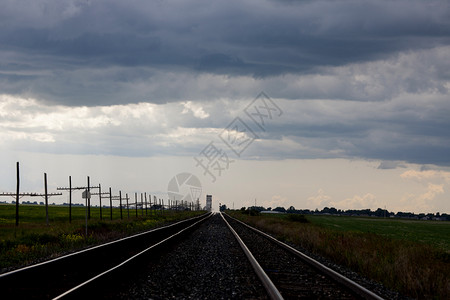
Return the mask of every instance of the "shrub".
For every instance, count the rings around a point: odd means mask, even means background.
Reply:
[[[30,233],[32,234],[27,234],[24,236],[20,238],[19,243],[21,243],[30,246],[37,244],[46,244],[56,242],[59,240],[56,236],[45,233],[40,234],[34,233]]]
[[[62,243],[71,245],[79,242],[84,240],[84,238],[82,235],[78,234],[62,234],[60,238]]]
[[[253,216],[259,216],[260,214],[260,212],[259,211],[250,209],[251,210],[241,210],[241,213],[246,215]]]
[[[309,222],[305,217],[304,215],[298,214],[288,214],[287,217],[288,220],[294,222],[305,223],[309,223]]]

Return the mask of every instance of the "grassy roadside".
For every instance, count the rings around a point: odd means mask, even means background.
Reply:
[[[73,217],[71,224],[68,220],[68,208],[60,206],[49,206],[49,226],[45,225],[45,207],[34,205],[22,205],[20,209],[20,223],[18,227],[15,226],[15,207],[11,205],[0,205],[0,273],[44,260],[59,256],[65,253],[72,252],[90,246],[102,243],[161,226],[165,224],[192,217],[204,213],[203,211],[186,211],[181,212],[165,211],[164,213],[152,211],[147,213],[139,211],[137,219],[135,212],[130,210],[130,219],[126,210],[122,210],[123,220],[120,219],[120,209],[113,209],[113,220],[109,220],[110,210],[103,211],[103,220],[100,220],[99,208],[91,208],[91,218],[88,222],[88,237],[85,236],[85,207],[72,207]]]
[[[432,230],[426,227],[432,223],[406,223],[401,220],[394,220],[378,225],[379,219],[360,220],[350,217],[346,218],[329,216],[322,220],[320,216],[307,216],[308,224],[289,219],[289,215],[277,215],[249,216],[236,211],[228,211],[230,215],[267,232],[271,233],[281,239],[298,245],[347,267],[392,289],[414,298],[441,299],[450,299],[450,250],[448,246],[448,232],[450,224],[446,223],[441,223]],[[426,236],[429,230],[433,231],[433,236],[428,238],[426,244],[421,236]],[[416,232],[422,224],[422,231]]]

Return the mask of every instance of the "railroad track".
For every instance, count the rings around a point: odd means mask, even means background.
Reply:
[[[383,299],[368,290],[292,248],[257,230],[229,216],[208,214],[203,216],[187,220],[103,245],[94,247],[46,262],[0,275],[0,286],[3,299],[83,299],[87,298],[114,299],[158,299],[175,298],[209,299],[214,298],[237,299],[247,298],[258,299],[291,299],[295,298],[324,299]],[[239,250],[239,245],[244,251],[245,255]]]
[[[264,233],[238,220],[226,215],[221,214],[227,225],[233,233],[252,264],[258,276],[263,283],[268,294],[271,299],[296,298],[321,299],[384,299],[353,281],[325,266],[312,258]]]
[[[115,241],[96,246],[51,260],[9,272],[0,274],[0,286],[2,299],[53,299],[68,298],[79,299],[79,295],[104,298],[114,298],[113,294],[108,295],[108,291],[114,292],[114,288],[101,289],[119,284],[122,279],[126,279],[136,266],[136,262],[140,259],[145,259],[145,256],[160,250],[161,246],[174,240],[181,235],[191,230],[211,216],[211,213],[179,222],[173,224],[148,231]]]

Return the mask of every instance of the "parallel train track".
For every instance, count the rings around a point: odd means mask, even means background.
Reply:
[[[0,275],[0,283],[2,294],[8,296],[4,299],[16,298],[39,299],[80,299],[88,296],[98,298],[115,298],[116,293],[132,280],[140,276],[136,271],[142,272],[142,267],[149,260],[149,256],[165,255],[161,249],[168,250],[167,243],[178,243],[179,239],[189,239],[189,234],[195,234],[195,228],[213,215],[209,214],[203,216],[187,220],[120,240],[71,254],[46,262]],[[236,238],[266,290],[268,299],[312,298],[355,299],[383,299],[372,292],[312,259],[304,254],[264,233],[228,216],[220,214],[224,222]]]

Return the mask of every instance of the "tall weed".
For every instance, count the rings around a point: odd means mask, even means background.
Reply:
[[[266,232],[273,234],[281,239],[298,245],[312,252],[323,256],[337,263],[347,267],[392,289],[414,298],[441,299],[450,299],[450,254],[440,249],[422,243],[390,238],[373,233],[353,232],[349,231],[345,232],[308,223],[293,222],[289,217],[269,217],[263,216],[253,217],[231,212],[233,216]]]

